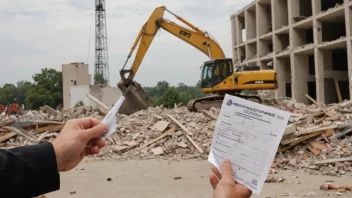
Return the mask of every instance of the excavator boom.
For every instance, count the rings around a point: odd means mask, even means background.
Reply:
[[[225,58],[225,55],[222,49],[216,41],[205,31],[200,30],[200,29],[184,19],[182,17],[178,16],[166,9],[167,8],[163,6],[155,9],[148,20],[142,28],[139,33],[131,49],[125,64],[123,68],[120,73],[123,80],[132,81],[140,66],[157,32],[161,28],[173,35],[186,42],[202,52],[211,59],[216,59]],[[180,25],[167,20],[163,18],[165,11],[167,11],[173,15],[178,19],[189,27],[184,27]],[[132,55],[134,51],[139,43],[139,47],[135,59],[130,70],[125,70],[125,67],[129,59]],[[125,74],[129,74],[126,79]]]

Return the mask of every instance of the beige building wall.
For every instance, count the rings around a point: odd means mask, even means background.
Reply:
[[[70,104],[69,108],[74,108],[75,105],[80,101],[82,101],[85,106],[89,106],[95,108],[97,104],[89,99],[87,96],[89,93],[105,104],[110,107],[112,107],[122,95],[122,93],[118,87],[95,87],[87,85],[81,85],[79,86],[71,86],[70,89]]]
[[[90,85],[91,83],[90,77],[88,73],[88,64],[80,63],[72,63],[70,64],[64,64],[62,65],[63,83],[63,93],[64,105],[64,109],[69,109],[70,107],[70,88],[71,86]]]
[[[112,107],[122,95],[122,94],[121,90],[117,87],[102,87],[104,88],[96,87],[90,87],[90,91],[89,89],[90,94],[94,96],[105,104],[110,107]],[[93,101],[92,103],[94,103]]]
[[[89,80],[88,78],[89,82],[89,85],[93,85],[92,80],[92,76],[93,75],[89,74]]]
[[[307,93],[318,102],[329,103],[337,103],[338,85],[343,99],[351,99],[352,95],[352,0],[346,0],[255,0],[241,10],[231,16],[232,46],[233,61],[235,66],[258,65],[263,69],[269,69],[268,64],[273,64],[273,68],[277,73],[279,86],[275,95],[280,98],[288,97],[304,103],[312,103],[306,96]]]

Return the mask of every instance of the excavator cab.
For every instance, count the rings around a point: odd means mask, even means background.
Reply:
[[[225,58],[227,59],[218,59],[212,60],[205,62],[203,67],[202,70],[201,76],[202,84],[202,88],[211,88],[218,84],[228,77],[233,74],[233,66],[232,59],[231,59]]]

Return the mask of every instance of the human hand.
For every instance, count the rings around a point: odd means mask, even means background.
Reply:
[[[96,119],[90,118],[84,118],[80,119],[71,120],[67,121],[59,136],[54,140],[53,145],[55,151],[58,169],[59,172],[72,170],[74,168],[81,162],[83,158],[89,155],[99,154],[101,148],[105,146],[105,142],[100,138],[107,130],[107,126]]]
[[[221,165],[221,169],[222,175],[214,165],[212,168],[213,175],[211,175],[209,179],[212,186],[214,190],[214,194],[213,197],[216,198],[248,198],[250,197],[252,193],[249,189],[242,185],[234,181],[232,166],[230,161],[228,160],[224,160]]]

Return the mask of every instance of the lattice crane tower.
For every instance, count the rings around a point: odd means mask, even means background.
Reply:
[[[109,68],[108,49],[107,38],[106,15],[106,7],[105,0],[95,0],[95,55],[95,63],[94,80],[94,84],[102,84],[109,85]]]

